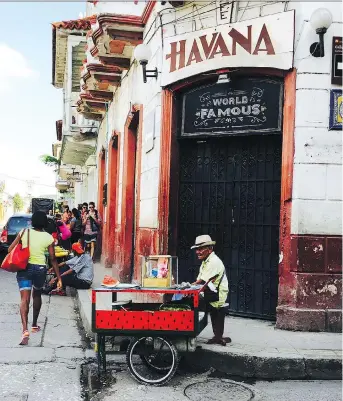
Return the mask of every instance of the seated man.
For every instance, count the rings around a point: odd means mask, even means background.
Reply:
[[[75,243],[72,245],[72,249],[76,255],[76,256],[69,260],[65,262],[59,264],[61,277],[63,290],[61,291],[51,291],[51,294],[65,295],[65,290],[66,286],[72,287],[78,289],[89,289],[92,283],[94,276],[93,266],[93,262],[91,257],[88,253],[84,253],[84,251],[80,243]],[[56,288],[57,280],[55,277],[50,282],[51,289]]]

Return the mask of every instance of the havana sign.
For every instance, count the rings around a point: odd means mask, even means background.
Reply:
[[[182,79],[208,71],[224,68],[241,67],[259,67],[276,68],[286,70],[293,67],[294,17],[294,10],[282,13],[275,14],[238,23],[221,25],[217,27],[170,37],[164,40],[162,79],[162,87]]]

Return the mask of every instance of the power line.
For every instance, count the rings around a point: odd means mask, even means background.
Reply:
[[[27,183],[27,182],[31,180],[23,179],[22,179],[15,177],[2,173],[0,173],[0,175],[5,177],[8,178],[23,182]],[[53,188],[55,188],[56,187],[52,185],[36,183],[32,180],[34,183],[34,185],[39,186],[43,186]]]

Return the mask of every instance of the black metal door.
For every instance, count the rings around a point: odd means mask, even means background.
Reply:
[[[200,140],[180,140],[179,218],[178,238],[179,276],[181,280],[192,281],[196,278],[199,267],[199,263],[190,247],[194,242],[196,236],[202,234],[210,234],[217,242],[215,250],[226,266],[230,289],[229,295],[230,311],[240,315],[262,317],[268,319],[275,318],[278,283],[278,256],[281,162],[281,135],[246,136]]]

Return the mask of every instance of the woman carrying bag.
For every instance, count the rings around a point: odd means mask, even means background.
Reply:
[[[28,316],[31,293],[32,291],[33,309],[33,317],[31,331],[33,334],[41,330],[37,323],[42,303],[41,294],[45,282],[47,270],[45,252],[48,250],[49,255],[52,266],[56,274],[58,282],[57,287],[62,289],[62,284],[60,276],[54,248],[55,247],[54,238],[44,230],[47,226],[48,222],[47,217],[44,212],[38,211],[32,215],[32,229],[26,229],[21,231],[8,249],[9,254],[21,240],[23,248],[28,247],[30,253],[26,269],[17,271],[17,280],[21,297],[20,310],[23,331],[20,345],[27,345],[28,343],[30,334],[28,330]]]

